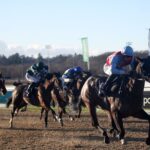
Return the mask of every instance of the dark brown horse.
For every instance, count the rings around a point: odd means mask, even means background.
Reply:
[[[84,71],[81,77],[77,80],[76,87],[78,91],[78,93],[77,98],[78,96],[76,104],[78,109],[78,115],[75,117],[80,118],[83,105],[85,108],[85,106],[82,100],[81,99],[81,90],[86,80],[92,75],[91,72],[87,71]]]
[[[84,72],[80,78],[75,81],[72,88],[66,90],[66,91],[62,89],[60,85],[62,85],[61,81],[60,76],[56,76],[57,78],[57,80],[55,81],[59,82],[59,88],[58,86],[54,86],[53,90],[51,92],[52,100],[57,107],[58,113],[58,115],[61,120],[60,120],[63,126],[62,114],[67,114],[71,120],[74,120],[76,116],[78,118],[80,117],[81,109],[82,104],[83,104],[80,98],[80,93],[83,85],[89,76],[91,76],[91,73],[89,72]],[[41,117],[42,117],[43,109],[42,109],[41,113]],[[67,111],[66,112],[66,107],[68,107]]]
[[[91,117],[92,121],[92,125],[99,130],[103,134],[105,143],[109,143],[109,138],[105,129],[100,126],[97,119],[96,111],[96,107],[99,106],[103,109],[107,111],[113,129],[117,131],[118,132],[118,136],[121,141],[122,144],[124,144],[124,138],[125,132],[122,119],[126,117],[132,116],[138,118],[146,120],[148,120],[149,124],[148,138],[146,140],[146,144],[150,145],[150,116],[144,111],[142,107],[143,105],[143,94],[145,79],[149,80],[150,70],[150,58],[145,59],[141,61],[142,60],[137,60],[136,70],[136,74],[134,75],[138,75],[138,78],[128,77],[127,76],[127,81],[122,85],[124,85],[122,88],[122,92],[119,96],[118,93],[115,97],[115,95],[111,96],[101,97],[98,94],[98,86],[97,86],[99,82],[104,82],[105,78],[106,77],[95,77],[93,76],[88,79],[85,83],[82,89],[81,93],[81,97],[83,101],[89,110]]]
[[[66,101],[64,99],[64,94],[62,85],[62,81],[60,75],[57,73],[53,73],[54,77],[52,89],[49,91],[50,95],[50,100],[49,98],[51,105],[52,103],[52,106],[56,107],[57,111],[58,119],[59,117],[58,121],[62,124],[60,125],[63,126],[63,121],[62,116],[64,112],[66,115],[65,105],[66,107]],[[42,119],[42,114],[43,116],[44,109],[42,108],[41,110],[41,114],[40,119]]]
[[[0,78],[0,93],[4,95],[7,93],[7,90],[5,86],[5,80],[2,78]]]
[[[26,89],[28,85],[20,85],[16,86],[16,87],[12,93],[12,97],[10,97],[7,103],[7,108],[12,102],[13,105],[11,113],[10,126],[12,129],[13,125],[13,119],[16,111],[18,112],[20,109],[28,104],[29,104],[42,107],[45,111],[45,127],[47,127],[48,121],[48,115],[49,109],[52,113],[53,116],[57,121],[58,117],[55,113],[55,111],[51,108],[50,101],[51,97],[50,92],[53,87],[53,83],[55,80],[56,79],[49,74],[46,79],[44,84],[40,84],[38,87],[37,92],[31,97],[30,98],[25,95],[24,96],[25,89]]]
[[[50,102],[51,100],[52,105],[57,109],[57,113],[60,120],[59,121],[63,127],[63,120],[62,118],[63,114],[66,114],[71,118],[72,111],[73,112],[76,110],[72,109],[72,105],[74,104],[73,102],[75,101],[75,97],[72,91],[72,89],[67,90],[67,94],[65,90],[64,92],[64,89],[60,88],[60,85],[57,89],[57,86],[54,86],[52,90],[50,91],[51,97]],[[41,109],[41,117],[39,118],[42,118],[42,115],[44,111],[44,109]],[[68,107],[68,111],[66,111],[66,107]],[[55,80],[57,81],[61,80],[59,79]],[[61,84],[62,86],[62,83]]]

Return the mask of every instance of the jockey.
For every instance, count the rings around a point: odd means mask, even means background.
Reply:
[[[83,71],[81,67],[77,66],[77,67],[67,69],[62,76],[63,84],[64,89],[72,88],[74,81],[76,81],[79,77],[80,79],[80,75],[81,76]]]
[[[129,73],[132,69],[134,61],[134,52],[131,46],[126,46],[125,48],[120,51],[114,53],[107,57],[106,62],[107,63],[105,63],[103,68],[104,72],[105,73],[109,76],[108,77],[106,81],[103,86],[102,86],[100,90],[101,96],[104,95],[108,95],[110,91],[111,84],[113,80],[122,75],[129,74]]]
[[[48,66],[43,63],[44,62],[40,62],[36,64],[34,64],[28,69],[27,70],[25,77],[30,83],[26,91],[27,96],[30,96],[31,92],[32,94],[33,89],[39,85],[39,83],[43,83],[45,80],[45,78],[48,72]]]

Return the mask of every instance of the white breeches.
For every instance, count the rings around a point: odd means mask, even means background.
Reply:
[[[111,66],[109,66],[105,64],[104,63],[103,69],[105,74],[107,74],[109,77],[112,73],[111,68]]]
[[[27,80],[27,81],[35,83],[37,83],[41,80],[40,79],[39,77],[35,77],[30,75],[27,73],[26,73],[25,77]]]

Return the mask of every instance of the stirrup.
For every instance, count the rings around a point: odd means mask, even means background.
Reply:
[[[106,92],[104,90],[100,90],[98,93],[99,96],[102,97],[106,96]]]

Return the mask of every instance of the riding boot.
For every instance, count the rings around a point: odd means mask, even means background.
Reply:
[[[122,95],[124,86],[124,85],[127,81],[129,79],[124,77],[126,76],[122,76],[120,79],[120,86],[118,91],[118,95]]]
[[[100,96],[110,95],[109,94],[111,93],[111,89],[110,89],[113,81],[116,77],[116,75],[112,74],[112,75],[108,77],[106,81],[103,85],[100,90]]]
[[[29,97],[30,97],[32,93],[35,86],[35,83],[31,83],[31,85],[30,83],[26,91],[26,95]]]

